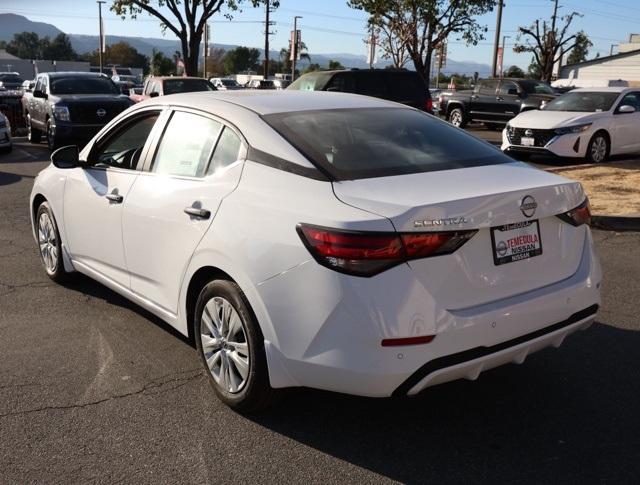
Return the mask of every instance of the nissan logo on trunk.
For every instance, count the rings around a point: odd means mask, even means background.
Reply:
[[[521,211],[525,217],[530,218],[535,214],[536,209],[538,205],[534,198],[528,195],[523,198],[520,207]]]
[[[106,110],[101,108],[97,110],[96,113],[98,117],[104,117],[106,114]]]

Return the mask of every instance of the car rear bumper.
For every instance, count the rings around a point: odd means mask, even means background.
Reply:
[[[379,280],[338,276],[351,279],[349,286],[334,278],[335,273],[310,261],[262,284],[258,288],[277,337],[277,342],[265,342],[272,387],[304,386],[365,396],[380,397],[414,394],[429,386],[461,378],[474,379],[483,371],[510,362],[521,363],[529,354],[548,346],[559,346],[569,333],[588,326],[594,321],[600,300],[601,270],[593,250],[590,232],[586,229],[582,256],[576,272],[564,280],[525,293],[468,308],[449,310],[440,308],[430,295],[419,288],[417,284],[402,281],[411,277],[402,266],[387,270]],[[430,343],[391,347],[381,346],[381,339],[426,335],[436,335]]]

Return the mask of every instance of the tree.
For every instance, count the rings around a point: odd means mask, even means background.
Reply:
[[[566,60],[566,64],[576,64],[587,60],[587,57],[589,52],[589,48],[593,46],[592,42],[590,40],[584,32],[578,32],[575,45],[573,49]]]
[[[456,35],[468,44],[476,44],[483,39],[487,29],[476,21],[475,17],[490,12],[494,7],[497,0],[348,0],[348,5],[353,8],[366,11],[370,16],[369,23],[372,27],[388,30],[395,41],[404,47],[413,63],[415,69],[426,84],[429,79],[433,52],[451,35]]]
[[[237,11],[243,0],[114,0],[110,9],[124,19],[128,17],[135,18],[143,12],[157,18],[160,22],[163,29],[168,30],[177,36],[180,41],[183,61],[185,65],[186,75],[197,76],[201,44],[205,23],[224,8],[228,12],[224,16],[231,18],[230,12]],[[262,4],[265,0],[249,0],[254,7]],[[279,1],[275,0],[270,2],[271,8],[278,7]]]
[[[51,42],[48,38],[43,39],[43,46],[42,50],[44,59],[63,61],[72,61],[77,60],[78,56],[71,44],[69,37],[65,33],[58,34]]]
[[[394,68],[404,68],[405,64],[409,61],[409,54],[405,43],[390,30],[388,26],[383,24],[377,30],[377,45],[382,49],[382,57],[386,59],[391,59]]]
[[[175,64],[173,60],[154,48],[152,52],[151,60],[150,65],[150,73],[155,76],[166,76],[171,74],[175,72]]]
[[[7,43],[6,48],[7,52],[22,59],[43,59],[43,44],[38,35],[34,32],[23,32],[21,33],[16,33],[11,41]]]
[[[504,77],[511,78],[523,78],[525,77],[525,73],[520,67],[513,65],[512,65],[505,71],[504,76]]]
[[[527,76],[529,78],[539,80],[541,79],[541,72],[540,67],[536,61],[535,58],[532,57],[530,64],[528,67]]]
[[[303,73],[312,72],[321,70],[321,68],[320,64],[316,63],[310,63],[307,67],[307,68],[303,70]]]
[[[144,55],[139,52],[127,42],[123,41],[105,46],[105,53],[103,53],[103,61],[106,66],[111,64],[126,67],[135,67],[142,68],[146,74],[149,69],[149,59]],[[91,64],[97,65],[99,62],[99,52],[96,50],[84,56]]]
[[[209,77],[209,73],[216,76],[225,75],[227,72],[225,67],[224,58],[226,54],[224,49],[220,48],[211,48],[209,55],[207,59],[207,69],[208,73],[204,73],[204,77]]]
[[[286,72],[290,72],[292,68],[291,55],[291,46],[283,47],[280,51],[280,59],[281,63],[282,71]],[[308,53],[306,44],[304,42],[300,42],[300,50],[299,54],[300,60],[305,60],[311,63],[311,58]]]
[[[555,63],[562,59],[564,55],[576,47],[581,41],[584,45],[583,37],[587,36],[581,31],[569,36],[568,31],[574,18],[581,15],[575,11],[558,19],[557,15],[558,4],[556,0],[551,20],[542,20],[538,19],[529,27],[519,27],[514,51],[518,53],[528,52],[532,53],[540,72],[540,79],[546,82],[551,82]],[[560,28],[556,27],[558,20],[563,24]]]
[[[329,60],[328,67],[329,70],[344,70],[345,68],[339,61],[331,60]]]
[[[227,73],[238,73],[249,70],[257,70],[259,66],[260,51],[258,49],[239,46],[234,49],[227,51],[224,57],[224,66]]]

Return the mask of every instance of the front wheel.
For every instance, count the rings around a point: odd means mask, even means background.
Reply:
[[[464,112],[461,108],[455,108],[450,111],[448,118],[448,121],[453,125],[460,128],[464,128],[466,126],[467,122]]]
[[[602,163],[608,159],[610,152],[610,144],[608,136],[602,132],[599,132],[594,135],[590,141],[588,147],[587,146],[586,160],[591,163]]]
[[[47,202],[42,202],[39,207],[36,214],[36,230],[38,241],[39,251],[42,263],[47,274],[52,280],[59,283],[63,282],[67,279],[69,274],[65,271],[62,256],[62,245],[56,221],[50,206]]]
[[[270,386],[263,337],[256,319],[242,290],[234,282],[223,280],[214,280],[205,286],[198,297],[194,319],[194,334],[199,355],[207,373],[209,381],[219,399],[230,407],[243,412],[253,412],[267,407],[275,396],[275,392]]]

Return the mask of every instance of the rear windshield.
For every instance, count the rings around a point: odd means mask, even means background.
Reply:
[[[166,95],[189,92],[207,91],[211,91],[215,90],[212,84],[208,81],[204,79],[173,79],[164,81],[164,94]]]
[[[51,78],[51,93],[63,95],[66,94],[120,94],[119,88],[109,79],[98,77],[89,77]]]
[[[613,104],[620,94],[619,92],[587,92],[573,91],[564,94],[547,103],[543,110],[548,111],[559,111],[582,112],[601,112],[610,110]]]
[[[238,83],[234,80],[232,80],[224,79],[220,81],[224,86],[229,87],[233,87],[238,85]]]
[[[311,161],[328,172],[337,180],[346,180],[455,169],[514,162],[494,147],[429,115],[413,109],[393,108],[366,108],[362,109],[343,109],[282,113],[262,116],[268,123]]]
[[[525,92],[529,94],[555,94],[554,90],[547,84],[545,83],[533,80],[528,80],[524,81],[520,81],[520,85]]]

